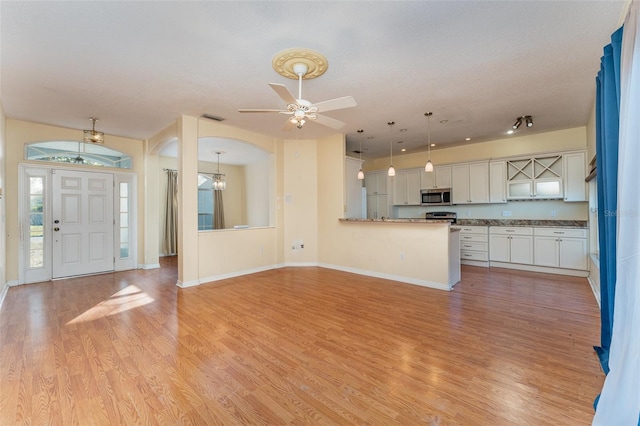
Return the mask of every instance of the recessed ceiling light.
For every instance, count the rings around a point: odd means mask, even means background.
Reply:
[[[400,129],[400,132],[406,132],[407,130],[405,127],[404,129]]]
[[[471,139],[472,138],[468,137],[464,139],[467,141],[470,141]]]
[[[443,124],[447,123],[449,121],[445,119],[446,120],[441,120],[440,123]]]

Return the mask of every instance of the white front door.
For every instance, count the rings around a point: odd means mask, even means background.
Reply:
[[[52,186],[52,213],[51,217],[52,237],[52,278],[56,278],[110,271],[114,270],[114,213],[113,175],[108,173],[100,173],[55,169],[53,173]]]

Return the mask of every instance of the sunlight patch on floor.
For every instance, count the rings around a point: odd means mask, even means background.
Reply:
[[[76,324],[81,322],[90,321],[100,318],[121,313],[126,311],[132,309],[146,305],[155,301],[155,299],[151,297],[132,284],[114,294],[108,299],[101,302],[67,323],[67,325]]]

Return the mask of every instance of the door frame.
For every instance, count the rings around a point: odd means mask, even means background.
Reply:
[[[137,174],[133,172],[127,172],[116,170],[92,169],[76,167],[66,167],[60,164],[50,165],[39,165],[22,163],[18,164],[18,227],[19,231],[18,246],[18,285],[52,280],[52,245],[53,247],[51,222],[52,208],[52,170],[67,170],[83,172],[111,173],[114,178],[114,223],[113,227],[114,243],[114,271],[133,269],[138,268],[137,257]],[[29,217],[30,208],[29,191],[29,179],[31,177],[43,177],[43,263],[42,267],[34,268],[28,268],[29,252],[29,228],[30,224]],[[128,227],[124,231],[129,239],[128,255],[124,257],[120,255],[122,224],[120,210],[121,202],[128,202]],[[120,188],[122,184],[129,189],[127,199],[122,201],[120,195]]]

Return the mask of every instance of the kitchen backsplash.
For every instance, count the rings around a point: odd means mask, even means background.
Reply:
[[[575,220],[584,221],[588,220],[588,202],[569,203],[558,200],[537,200],[535,201],[514,201],[503,204],[493,204],[461,205],[429,207],[419,206],[393,206],[391,214],[393,218],[416,218],[423,217],[426,211],[449,211],[456,212],[459,219],[489,219],[530,220]]]

